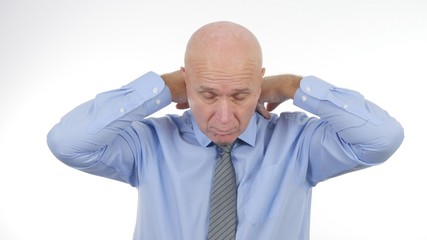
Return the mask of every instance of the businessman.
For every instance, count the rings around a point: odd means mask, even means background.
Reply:
[[[67,165],[82,171],[124,182],[138,189],[139,195],[134,239],[198,240],[203,239],[268,239],[309,240],[310,210],[312,189],[316,184],[336,176],[383,163],[398,149],[404,137],[403,127],[382,108],[364,98],[359,92],[335,86],[315,76],[284,75],[264,76],[262,50],[257,38],[246,28],[236,23],[222,21],[207,24],[196,30],[189,40],[186,48],[184,64],[179,70],[160,75],[151,71],[117,89],[101,93],[70,111],[49,131],[47,140],[52,153]],[[274,114],[270,112],[287,99],[316,117],[309,117],[303,111]],[[186,109],[181,115],[171,114],[157,119],[149,115],[174,102],[178,109]]]

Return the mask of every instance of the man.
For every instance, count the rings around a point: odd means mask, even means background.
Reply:
[[[314,76],[283,75],[264,77],[261,48],[255,36],[243,26],[229,22],[213,22],[198,29],[189,40],[185,55],[185,66],[181,70],[160,76],[150,72],[119,89],[102,93],[68,113],[48,134],[48,144],[54,155],[65,163],[79,170],[125,182],[137,188],[139,192],[138,211],[134,239],[293,239],[298,240],[309,239],[310,208],[312,187],[318,183],[335,176],[382,163],[396,151],[403,140],[403,130],[399,123],[376,105],[366,100],[357,92],[336,87]],[[230,174],[235,186],[220,198],[227,199],[227,207],[222,210],[220,220],[215,223],[216,195],[223,182],[217,183],[217,164],[232,161]],[[285,112],[278,115],[268,113],[287,99],[293,99],[294,104],[320,117],[311,119],[301,112]],[[160,118],[150,118],[149,115],[174,101],[179,109],[191,108],[181,116],[171,115]],[[223,148],[224,144],[232,148],[230,157]],[[225,227],[216,226],[230,224]]]

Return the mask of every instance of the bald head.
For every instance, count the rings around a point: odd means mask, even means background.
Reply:
[[[209,63],[221,63],[225,66],[235,66],[245,61],[251,62],[256,68],[262,68],[262,53],[260,45],[256,37],[246,28],[238,24],[224,21],[220,21],[207,24],[198,29],[191,37],[187,45],[185,56],[185,64],[187,68],[194,64],[210,62]]]
[[[247,127],[255,112],[261,92],[262,79],[264,72],[262,65],[262,57],[261,48],[255,36],[247,29],[240,25],[229,22],[213,22],[202,27],[193,34],[188,43],[185,56],[185,66],[180,69],[186,85],[187,100],[195,120],[201,131],[215,143],[220,144],[228,144],[234,141]]]

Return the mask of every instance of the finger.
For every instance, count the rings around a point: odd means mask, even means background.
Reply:
[[[183,102],[185,103],[178,103],[176,104],[176,108],[181,110],[186,109],[190,108],[189,107],[189,106],[188,102]]]
[[[280,103],[268,103],[266,108],[267,110],[268,111],[272,111],[280,105]]]
[[[262,115],[265,119],[270,119],[271,117],[271,116],[268,110],[266,109],[262,103],[258,103],[258,104],[256,108],[256,112],[257,112]]]
[[[286,99],[279,101],[281,102],[276,102],[268,103],[266,109],[269,111],[273,111],[275,109],[282,103],[289,100],[289,98],[286,98]]]

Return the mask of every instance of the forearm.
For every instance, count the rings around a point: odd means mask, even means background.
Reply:
[[[296,92],[300,86],[300,81],[301,83],[302,76],[289,74],[283,74],[281,75],[268,76],[263,78],[263,82],[262,91],[264,96],[280,96],[285,99],[293,99]],[[268,90],[276,91],[274,92],[269,92]]]
[[[164,74],[161,75],[161,77],[164,81],[169,90],[170,90],[172,101],[178,103],[187,101],[186,96],[186,88],[184,80],[182,75],[180,71],[178,70],[176,71]]]
[[[170,103],[170,94],[162,79],[154,73],[149,73],[132,82],[122,88],[98,94],[94,99],[82,104],[63,117],[60,122],[53,127],[49,133],[47,138],[48,144],[53,154],[60,160],[66,161],[72,165],[83,167],[91,164],[102,149],[134,121],[139,121]]]
[[[321,121],[326,123],[327,128],[331,130],[331,138],[338,136],[342,144],[344,144],[343,149],[350,147],[359,160],[369,163],[378,163],[387,160],[400,145],[403,139],[403,129],[400,124],[383,109],[371,102],[367,100],[359,93],[348,89],[338,88],[315,77],[307,77],[302,80],[300,88],[295,95],[294,104],[320,117]],[[319,142],[325,139],[326,131],[321,132],[319,127],[319,139],[315,140],[317,146],[312,147],[314,154],[322,151]]]

